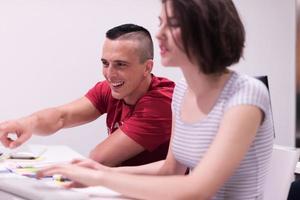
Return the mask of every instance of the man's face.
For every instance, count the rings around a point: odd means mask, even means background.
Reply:
[[[126,103],[130,104],[134,104],[142,94],[146,92],[141,86],[143,82],[150,73],[147,68],[148,61],[141,63],[138,48],[139,48],[138,41],[134,40],[114,40],[106,39],[103,46],[102,56],[101,60],[103,64],[103,74],[110,86],[112,92],[112,96],[117,99],[124,99]]]

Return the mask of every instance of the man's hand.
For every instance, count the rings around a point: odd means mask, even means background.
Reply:
[[[29,127],[24,121],[18,120],[11,120],[13,121],[8,121],[0,123],[0,140],[3,145],[8,148],[15,148],[19,146],[29,139],[32,135],[32,133]],[[16,138],[12,138],[13,135],[11,134],[15,134]]]

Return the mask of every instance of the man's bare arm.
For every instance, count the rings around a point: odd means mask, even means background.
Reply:
[[[144,151],[144,147],[139,144],[126,135],[122,130],[118,129],[102,142],[97,145],[91,152],[89,157],[94,160],[98,162],[107,166],[116,166],[123,162],[124,161],[129,159]]]
[[[32,134],[45,135],[49,135],[63,128],[71,127],[83,124],[94,120],[101,115],[100,113],[85,96],[75,101],[68,104],[52,108],[45,109],[34,113],[30,115],[16,120],[12,120],[0,123],[0,140],[4,146],[12,148],[16,147],[20,145],[30,138]],[[11,140],[8,136],[9,133],[14,133],[17,135],[17,139],[15,141]]]

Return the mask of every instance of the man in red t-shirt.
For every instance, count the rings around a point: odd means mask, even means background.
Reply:
[[[88,92],[85,96],[75,101],[62,106],[47,109],[39,111],[21,119],[4,122],[0,124],[0,139],[3,145],[10,148],[14,148],[20,145],[30,138],[32,134],[45,135],[49,135],[63,128],[72,127],[87,123],[96,119],[103,114],[107,112],[107,118],[106,122],[109,136],[103,141],[98,144],[90,153],[91,158],[103,164],[110,166],[140,165],[164,159],[167,154],[171,131],[171,99],[174,86],[173,82],[165,78],[156,77],[151,73],[153,65],[153,44],[150,34],[145,28],[132,24],[126,24],[110,29],[106,34],[106,39],[104,43],[101,60],[103,65],[103,74],[106,80],[98,83],[92,88]],[[8,136],[9,133],[16,133],[17,139],[13,141]]]

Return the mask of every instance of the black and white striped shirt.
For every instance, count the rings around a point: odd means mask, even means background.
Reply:
[[[192,169],[199,163],[218,132],[219,126],[225,112],[232,107],[243,104],[258,106],[264,113],[264,120],[259,128],[256,136],[249,150],[240,164],[228,181],[222,186],[213,199],[220,200],[251,200],[263,198],[263,188],[265,179],[272,150],[274,133],[269,94],[265,85],[257,79],[244,75],[239,74],[236,72],[232,72],[231,76],[225,85],[216,103],[210,112],[207,117],[195,123],[186,123],[181,120],[180,114],[180,110],[183,98],[187,89],[187,85],[184,79],[177,84],[174,90],[172,105],[172,110],[175,117],[175,124],[173,133],[172,150],[176,160]]]

